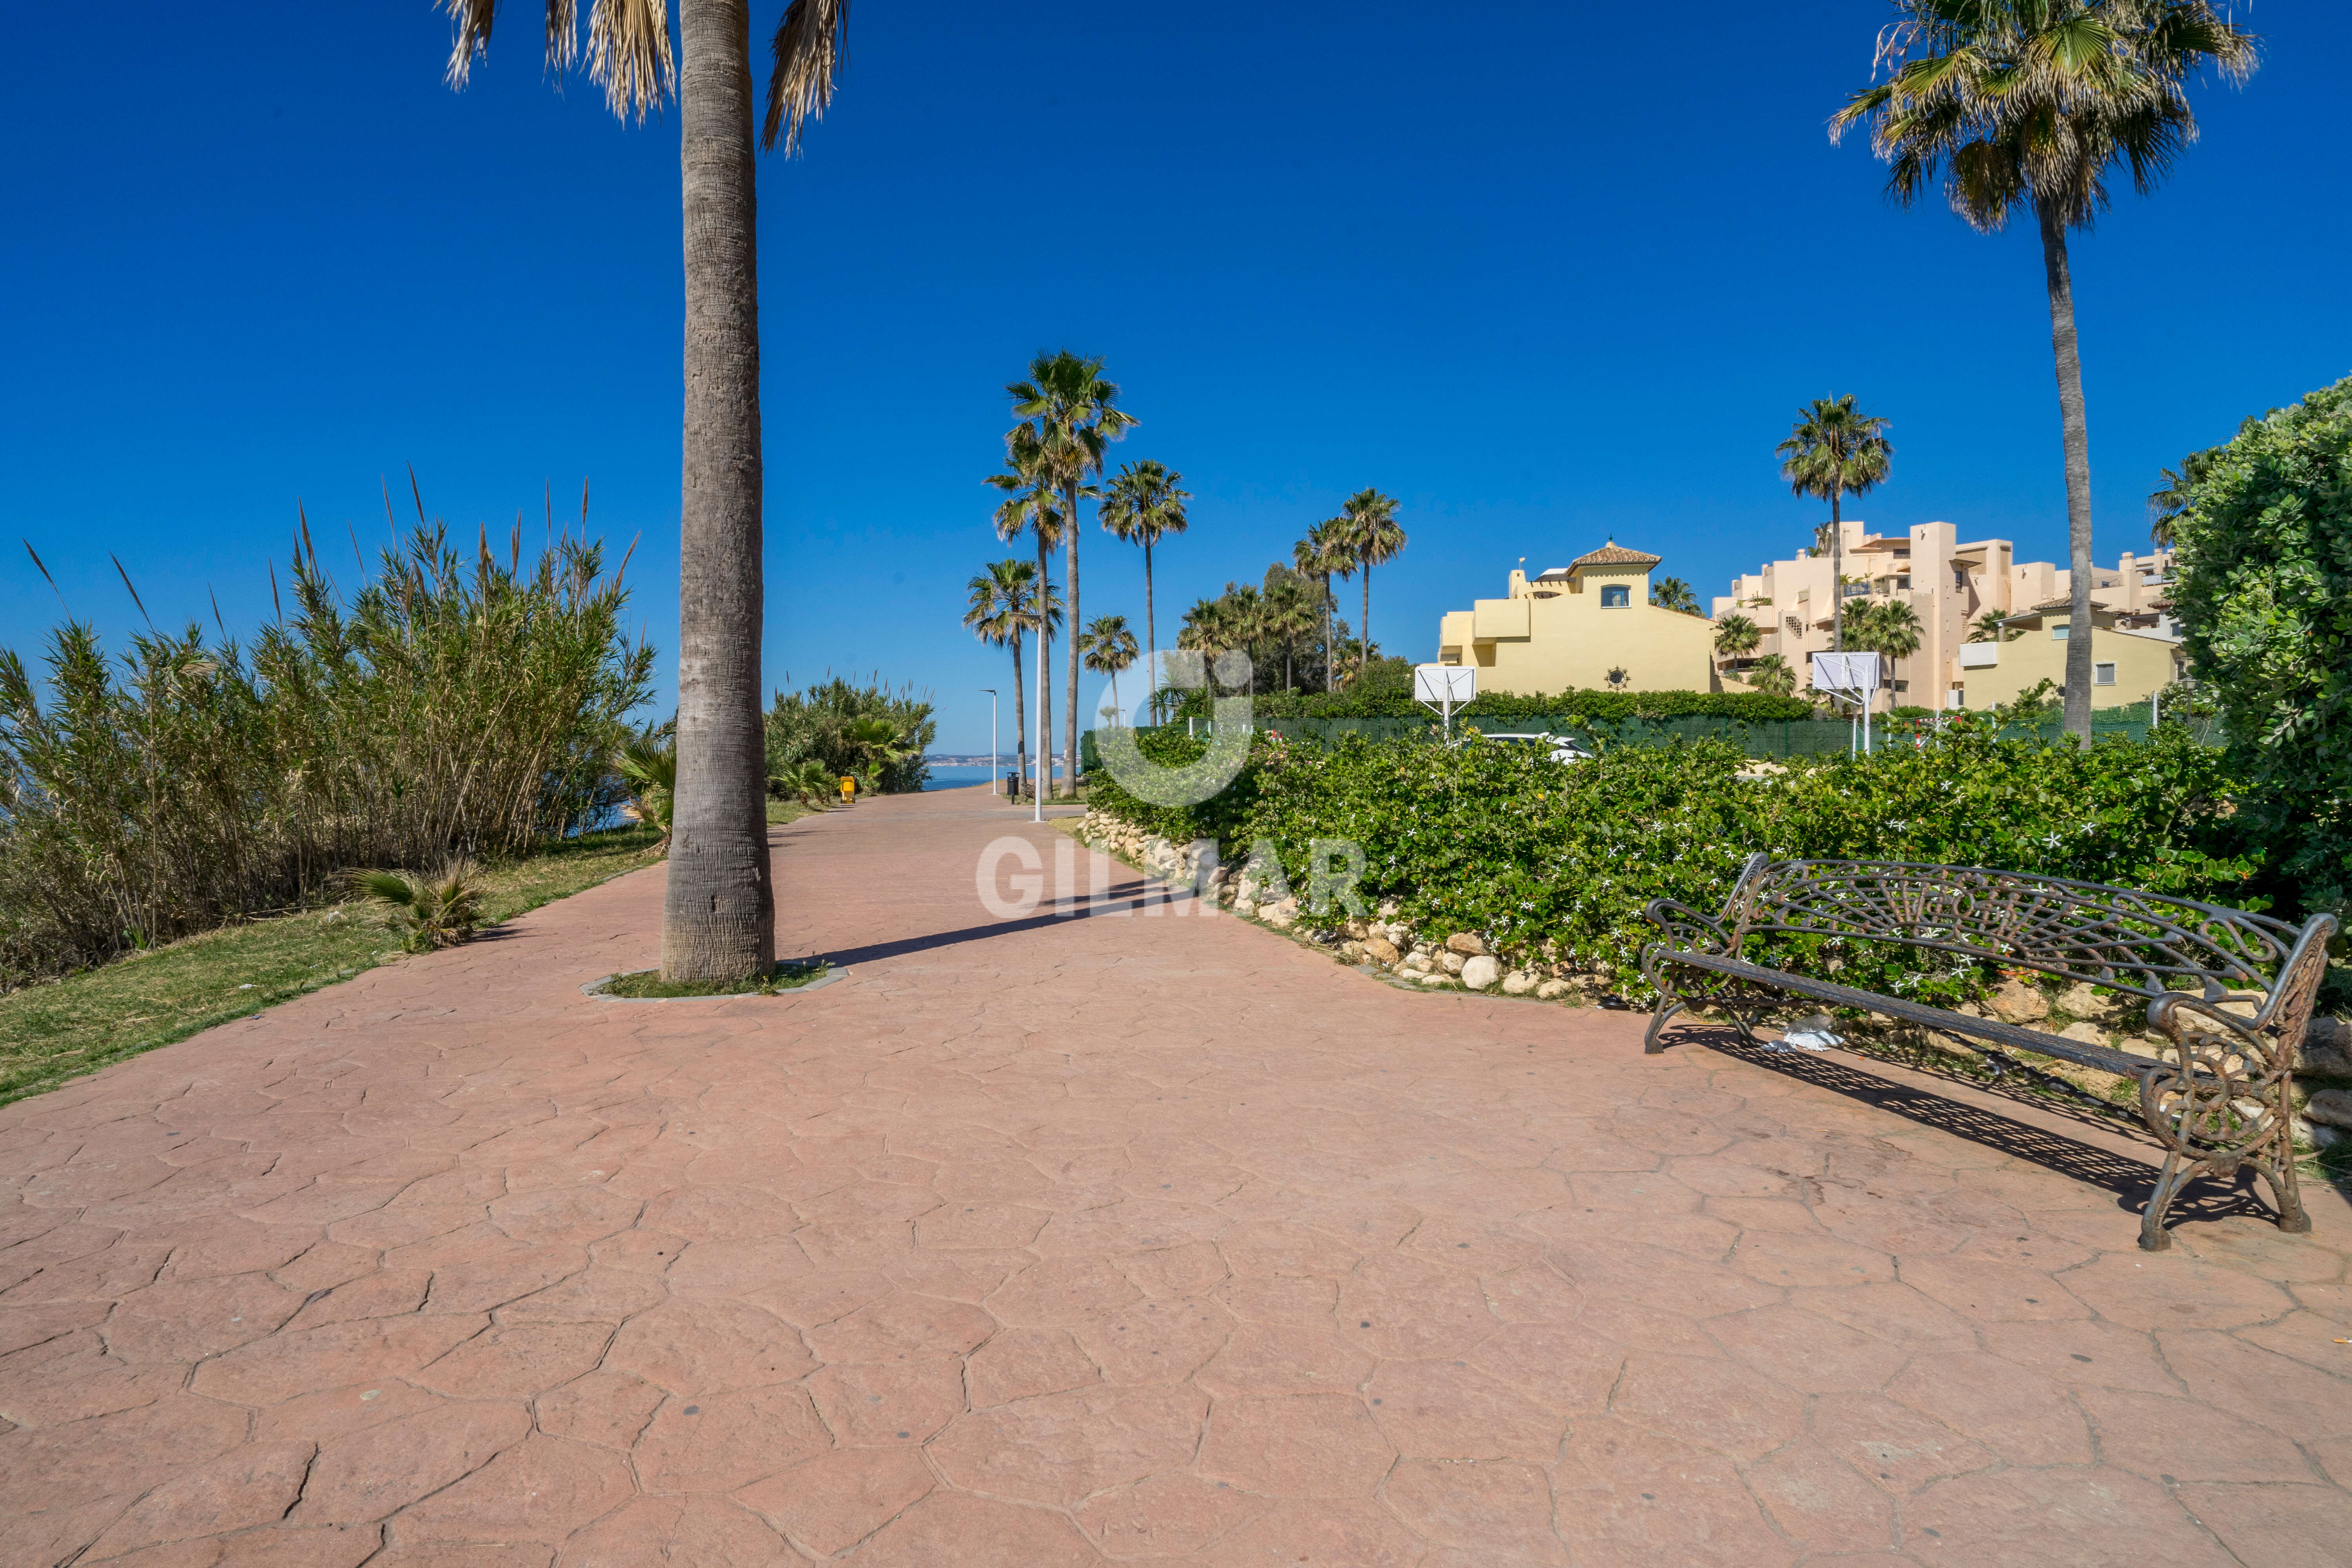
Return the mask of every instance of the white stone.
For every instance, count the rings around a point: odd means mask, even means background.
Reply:
[[[2096,1046],[2105,1045],[2105,1033],[2095,1024],[2085,1021],[2080,1021],[2069,1025],[2060,1032],[2059,1037],[2071,1041]]]
[[[1416,952],[1406,956],[1398,965],[1400,971],[1413,973],[1424,973],[1431,969],[1430,960],[1425,952]]]
[[[1501,987],[1505,994],[1512,995],[1527,995],[1538,990],[1538,983],[1536,975],[1522,970],[1515,970],[1502,977]]]
[[[1443,950],[1435,955],[1436,963],[1446,973],[1458,975],[1463,973],[1466,961],[1463,955],[1451,950]]]
[[[1416,978],[1418,983],[1426,985],[1452,984],[1455,983],[1454,976],[1440,972],[1420,973]]]
[[[2313,1122],[2352,1130],[2352,1090],[2327,1089],[2312,1094],[2303,1114]]]
[[[1557,1000],[1570,994],[1575,989],[1571,983],[1564,979],[1555,978],[1544,981],[1535,988],[1535,994],[1539,1000]]]
[[[1461,966],[1460,976],[1464,984],[1473,990],[1483,991],[1494,986],[1501,979],[1501,967],[1499,962],[1492,956],[1481,954],[1468,958]]]
[[[1296,925],[1300,907],[1296,897],[1261,907],[1260,918],[1278,927],[1286,929]]]
[[[1396,899],[1384,900],[1379,906],[1377,912],[1379,918],[1383,921],[1393,921],[1401,910],[1401,904]]]

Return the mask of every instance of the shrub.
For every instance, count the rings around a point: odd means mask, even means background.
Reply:
[[[2088,752],[1997,738],[1986,726],[1959,718],[1930,742],[1862,757],[1800,761],[1766,778],[1739,777],[1748,760],[1723,742],[1611,749],[1591,762],[1558,765],[1524,748],[1346,738],[1328,749],[1262,738],[1235,784],[1215,800],[1180,811],[1151,807],[1101,779],[1092,805],[1177,841],[1214,836],[1228,864],[1270,839],[1296,887],[1304,889],[1312,839],[1352,839],[1365,849],[1367,898],[1396,897],[1416,928],[1440,935],[1472,930],[1514,962],[1554,961],[1595,973],[1638,996],[1638,952],[1656,935],[1641,912],[1650,899],[1673,898],[1710,912],[1719,908],[1748,856],[1761,851],[1779,858],[1857,858],[1989,865],[2260,907],[2250,890],[2261,863],[2225,805],[2230,780],[2218,754],[2173,731],[2145,745],[2108,742]],[[1852,982],[1949,999],[1977,993],[1984,977],[1917,954],[1792,947],[1790,962],[1838,967]],[[1171,763],[1200,749],[1179,735],[1146,739],[1146,754]]]
[[[2242,426],[2234,439],[2187,466],[2186,506],[2173,522],[2179,575],[2175,594],[2192,672],[2219,699],[2231,765],[2249,781],[2244,805],[2258,828],[2273,840],[2282,895],[2304,908],[2345,913],[2352,899],[2352,377]]]
[[[910,686],[894,694],[882,686],[877,676],[866,686],[854,686],[838,677],[799,692],[778,691],[766,721],[767,769],[775,794],[791,794],[805,763],[814,762],[824,767],[829,783],[845,775],[865,778],[879,793],[919,792],[926,786],[929,764],[923,753],[937,735],[930,702],[916,699]]]
[[[208,644],[198,628],[134,637],[128,657],[110,661],[90,627],[69,622],[51,634],[47,681],[37,683],[15,651],[0,651],[0,989],[244,917],[296,905],[338,884],[346,868],[436,866],[457,855],[505,857],[607,818],[623,795],[607,761],[626,732],[623,716],[648,698],[653,652],[621,630],[626,595],[593,543],[566,539],[527,573],[482,551],[468,563],[436,528],[422,527],[344,604],[306,543],[292,563],[293,616],[265,626],[249,652],[232,638]]]
[[[1631,720],[1707,717],[1758,722],[1778,722],[1812,718],[1815,710],[1806,700],[1756,692],[1624,691],[1593,689],[1570,689],[1556,694],[1483,693],[1455,712],[1461,717],[1524,720],[1569,717],[1603,724]],[[1308,718],[1429,718],[1432,711],[1413,700],[1408,680],[1334,693],[1278,693],[1255,698],[1252,710],[1258,719]],[[1189,690],[1176,709],[1177,721],[1211,716],[1207,693]]]

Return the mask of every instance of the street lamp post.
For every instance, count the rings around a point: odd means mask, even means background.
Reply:
[[[992,718],[991,737],[992,744],[991,784],[992,795],[998,794],[998,783],[995,773],[998,756],[998,704],[996,689],[979,689],[992,697]]]

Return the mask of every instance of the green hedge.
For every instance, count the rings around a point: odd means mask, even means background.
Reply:
[[[1456,715],[1483,719],[1570,718],[1608,723],[1637,719],[1705,717],[1755,721],[1782,721],[1812,718],[1816,710],[1804,700],[1750,692],[1626,691],[1571,688],[1554,694],[1482,693]],[[1313,693],[1282,692],[1257,695],[1252,702],[1259,719],[1427,719],[1430,710],[1412,699],[1410,689],[1385,685],[1362,692]],[[1188,691],[1174,711],[1177,721],[1208,718],[1211,710],[1205,691]]]
[[[1176,841],[1213,836],[1231,864],[1267,839],[1301,890],[1314,838],[1353,839],[1366,850],[1368,898],[1398,898],[1413,926],[1434,935],[1476,931],[1507,960],[1561,962],[1601,973],[1639,1001],[1638,952],[1656,933],[1641,914],[1648,900],[1669,897],[1711,912],[1719,908],[1747,857],[1855,858],[1993,866],[2127,886],[2252,908],[2267,907],[2263,861],[2226,804],[2233,784],[2218,753],[2169,726],[2147,744],[2105,742],[2089,751],[1994,736],[1980,722],[1961,720],[1928,746],[1797,761],[1767,778],[1738,777],[1748,759],[1721,742],[1610,748],[1594,761],[1559,768],[1521,748],[1346,738],[1328,748],[1260,737],[1240,777],[1218,798],[1186,809],[1153,807],[1098,776],[1091,804]],[[1898,951],[1867,952],[1819,942],[1780,955],[1790,963],[1839,973],[1852,984],[1949,1001],[1983,992],[1984,972]],[[1145,754],[1171,764],[1199,754],[1200,743],[1164,731],[1144,737]]]

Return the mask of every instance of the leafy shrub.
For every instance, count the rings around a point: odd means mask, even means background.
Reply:
[[[1720,907],[1746,858],[1873,858],[1994,866],[2261,907],[2250,891],[2262,863],[2225,805],[2231,781],[2217,754],[2170,731],[2146,745],[2106,742],[2088,752],[1998,738],[1985,726],[1959,718],[1932,742],[1862,757],[1801,761],[1762,779],[1739,776],[1748,759],[1724,743],[1612,748],[1592,761],[1560,766],[1523,747],[1347,739],[1328,749],[1261,738],[1242,774],[1223,796],[1180,811],[1153,807],[1098,779],[1092,805],[1176,841],[1213,836],[1230,864],[1269,839],[1296,886],[1304,888],[1312,839],[1352,839],[1365,849],[1367,899],[1397,898],[1415,928],[1440,935],[1471,930],[1513,962],[1554,962],[1597,973],[1638,997],[1638,952],[1656,933],[1641,914],[1650,899],[1673,898],[1711,913]],[[1851,983],[1950,1000],[1979,992],[1985,977],[1938,957],[1816,943],[1780,955],[1801,966],[1835,968]],[[1201,749],[1181,735],[1146,738],[1145,754],[1172,764]]]
[[[2256,829],[2273,841],[2282,893],[2305,909],[2346,912],[2352,900],[2352,377],[2242,426],[2235,439],[2185,464],[2186,505],[2172,523],[2179,574],[2175,594],[2192,672],[2220,700],[2231,763],[2249,781],[2244,805]]]
[[[506,856],[606,819],[624,795],[608,763],[626,731],[624,716],[649,696],[653,651],[622,631],[626,595],[593,542],[564,539],[527,571],[482,549],[470,563],[448,544],[444,529],[421,526],[345,604],[305,541],[292,565],[292,615],[264,627],[249,651],[232,638],[208,643],[198,628],[134,637],[127,658],[110,661],[89,626],[69,622],[51,634],[46,681],[37,681],[15,651],[0,651],[0,989],[251,915],[296,905],[336,885],[347,867],[436,866],[454,855]]]
[[[412,952],[422,952],[467,941],[481,921],[481,900],[484,889],[471,865],[457,859],[431,875],[408,877],[383,871],[364,872],[356,880],[362,892],[393,907],[393,928],[403,935],[402,947]]]
[[[866,686],[854,686],[838,677],[799,692],[778,691],[766,721],[767,771],[772,780],[791,781],[800,778],[803,763],[821,763],[829,781],[846,775],[863,778],[877,793],[915,793],[926,787],[929,764],[923,754],[937,734],[931,703],[916,698],[910,686],[892,694],[877,677]],[[771,786],[779,795],[793,793],[789,782]]]

